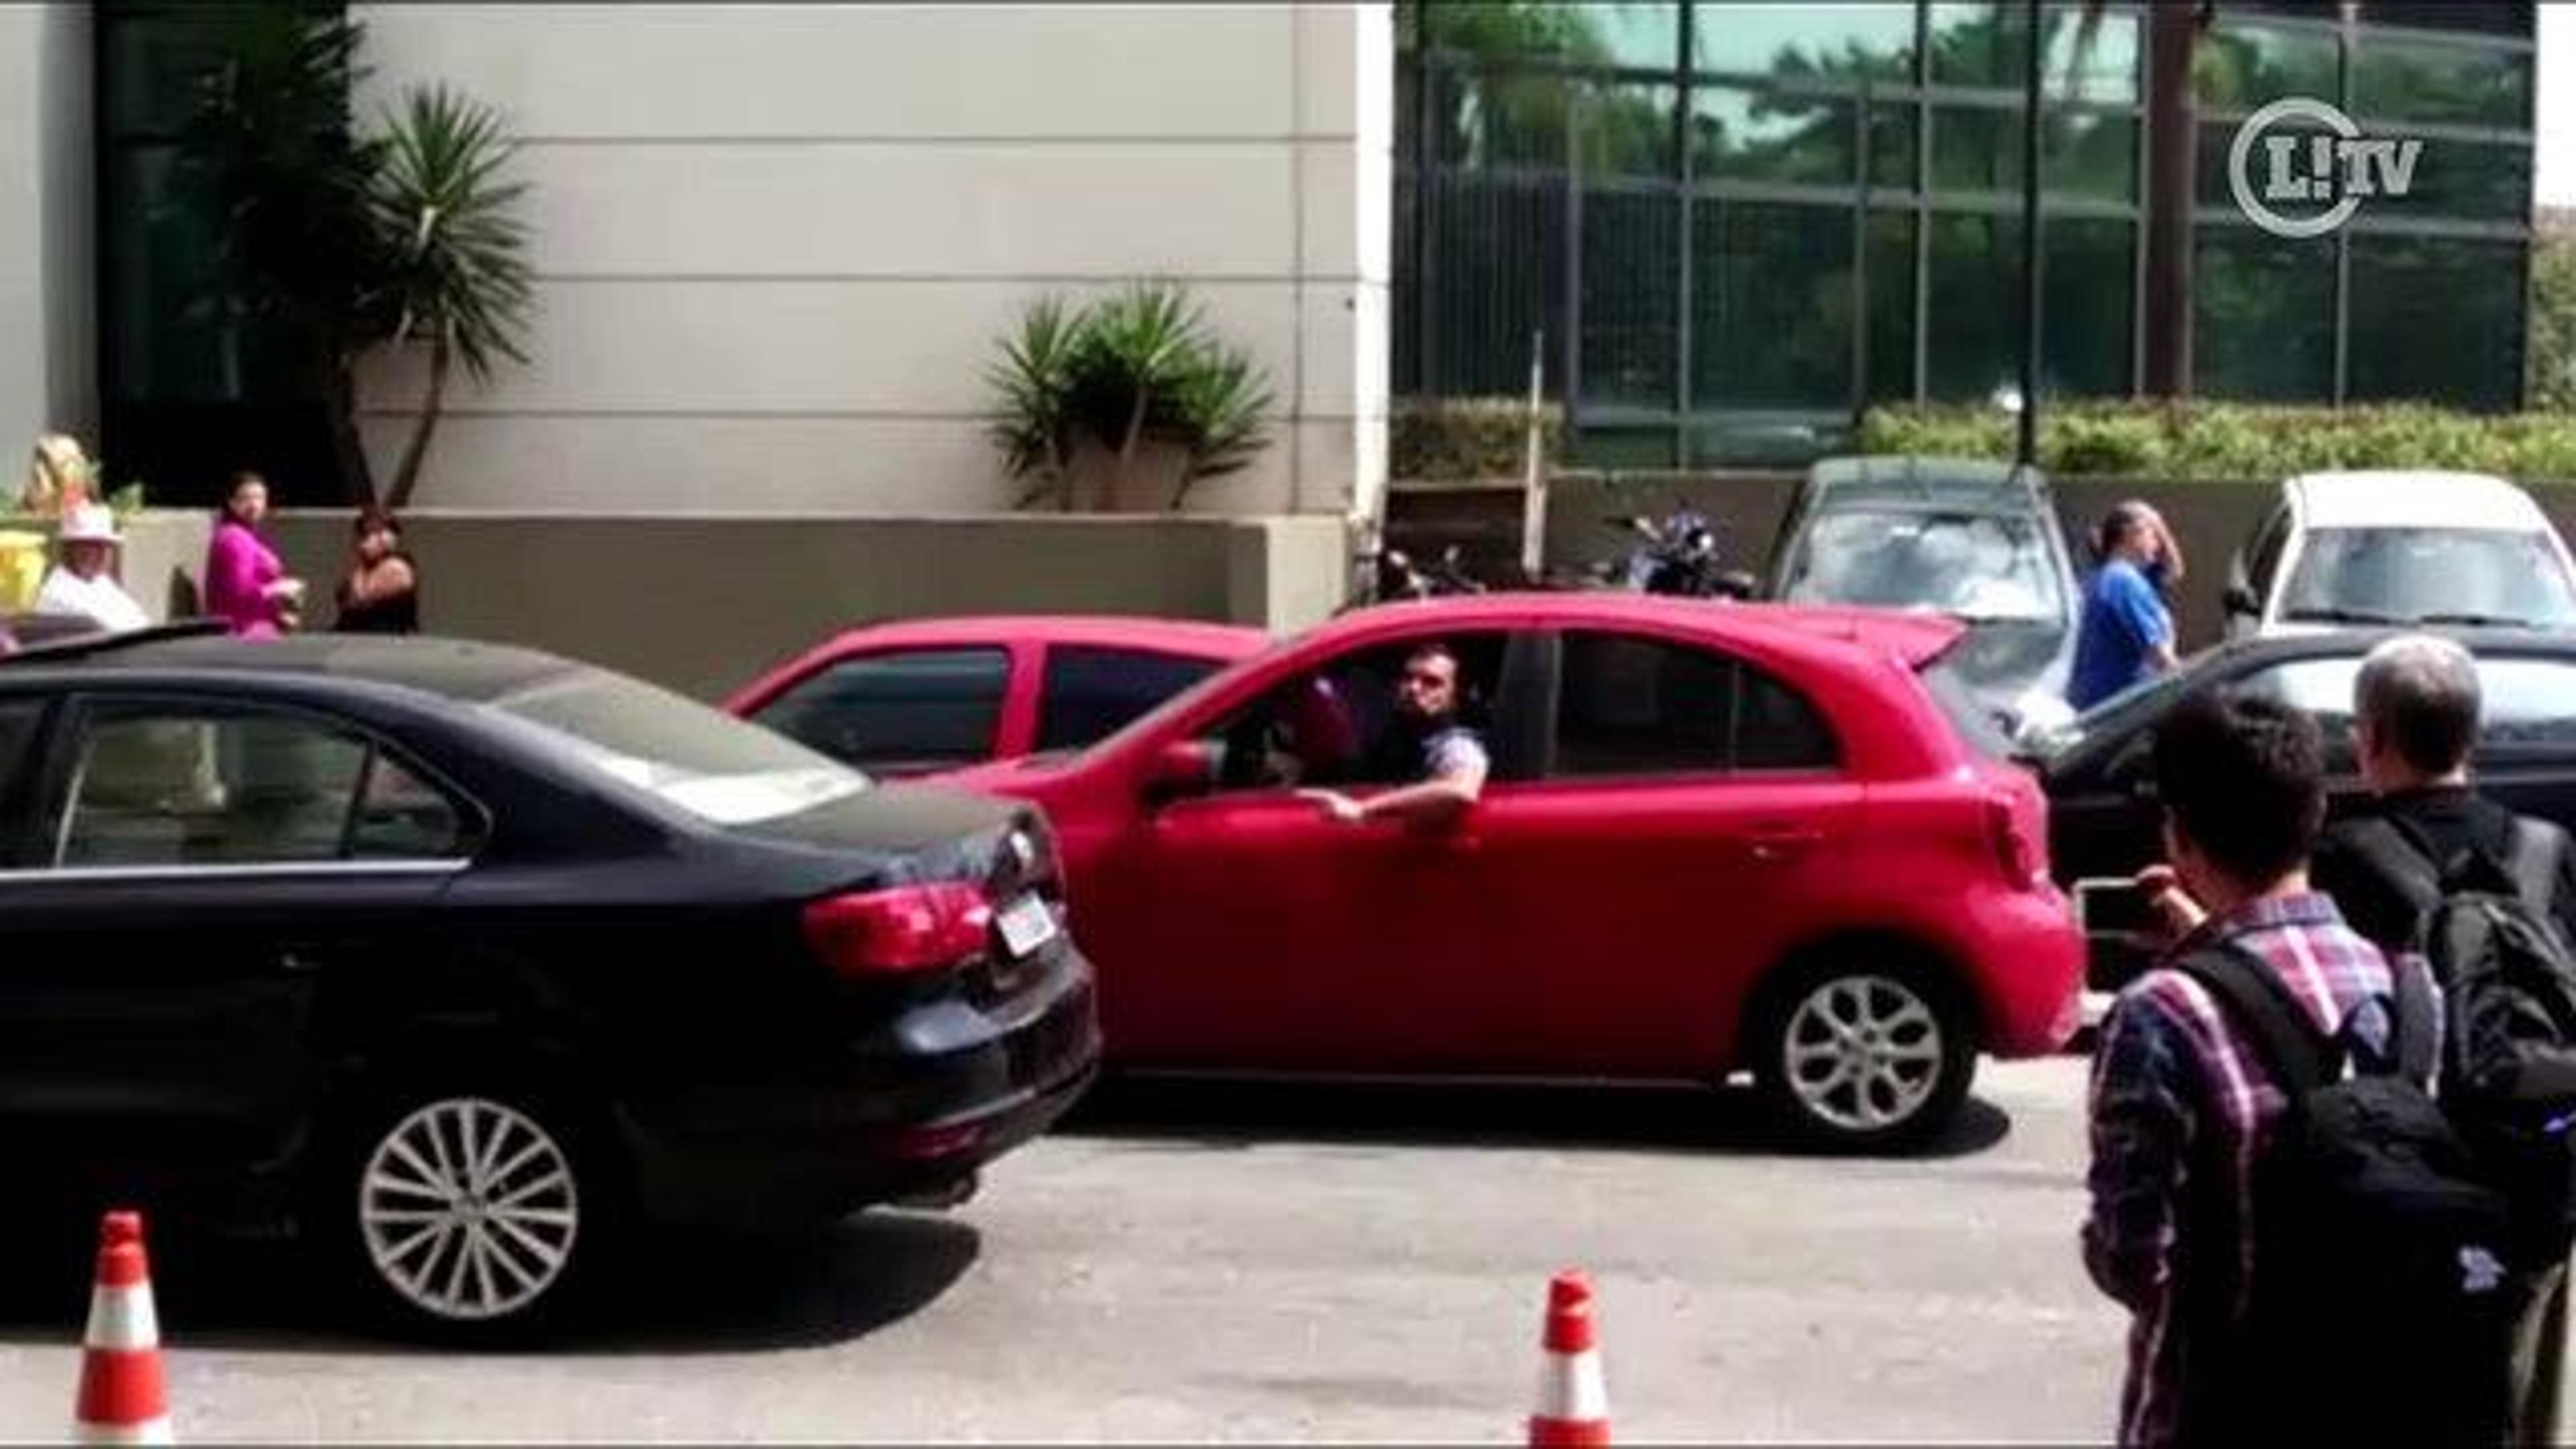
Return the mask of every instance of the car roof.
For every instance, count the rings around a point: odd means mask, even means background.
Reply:
[[[2306,527],[2466,528],[2523,531],[2548,529],[2548,520],[2528,494],[2510,482],[2490,475],[2436,470],[2368,470],[2312,473],[2294,476],[2284,483]]]
[[[1275,641],[1269,632],[1254,627],[1145,616],[1072,614],[1054,615],[993,614],[940,616],[858,626],[836,634],[827,647],[833,651],[864,647],[1000,642],[1027,638],[1050,644],[1133,649],[1204,656],[1229,661],[1250,656]]]
[[[516,646],[431,636],[303,634],[267,639],[244,639],[220,634],[171,638],[147,635],[123,642],[112,638],[63,652],[28,651],[0,667],[0,681],[29,675],[87,677],[143,676],[278,680],[307,684],[321,680],[404,689],[466,703],[485,703],[589,667],[540,651]]]
[[[1807,477],[1810,497],[1820,508],[1915,507],[2017,513],[2029,510],[2036,492],[2047,485],[2043,473],[1990,459],[1920,455],[1871,455],[1825,459],[1812,466]]]
[[[1380,605],[1345,615],[1317,633],[1349,633],[1400,617],[1416,622],[1435,620],[1462,629],[1504,627],[1525,623],[1566,626],[1631,623],[1677,625],[1722,636],[1751,633],[1794,646],[1826,642],[1899,657],[1915,668],[1941,653],[1966,632],[1966,626],[1948,616],[1877,608],[1704,600],[1604,590],[1514,592],[1444,597]]]

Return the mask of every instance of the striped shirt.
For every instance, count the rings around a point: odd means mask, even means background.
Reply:
[[[2133,1312],[2118,1438],[2124,1444],[2168,1444],[2177,1434],[2189,1347],[2177,1242],[2190,1232],[2200,1190],[2188,1181],[2194,1166],[2224,1162],[2228,1180],[2218,1185],[2236,1228],[2236,1284],[2247,1283],[2253,1257],[2249,1186],[2261,1131],[2285,1106],[2285,1096],[2264,1078],[2257,1049],[2204,986],[2178,971],[2160,966],[2124,990],[2102,1027],[2091,1087],[2091,1210],[2083,1235],[2086,1265],[2097,1286]],[[2348,928],[2329,897],[2313,893],[2254,902],[2206,923],[2177,945],[2167,959],[2225,940],[2243,947],[2275,971],[2321,1031],[2342,1037],[2375,1063],[2385,1061],[2392,1023],[2392,965],[2375,946]]]

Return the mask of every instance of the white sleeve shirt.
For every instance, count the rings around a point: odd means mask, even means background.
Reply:
[[[46,614],[67,614],[87,617],[104,629],[114,631],[137,630],[149,627],[152,621],[143,609],[108,575],[87,581],[59,566],[49,573],[38,594],[34,611]]]

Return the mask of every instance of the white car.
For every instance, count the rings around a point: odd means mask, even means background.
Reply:
[[[2290,478],[2249,543],[2232,562],[2224,597],[2227,636],[2278,635],[2354,625],[2443,624],[2576,630],[2576,559],[2529,494],[2506,480],[2479,474],[2411,470],[2315,473]]]

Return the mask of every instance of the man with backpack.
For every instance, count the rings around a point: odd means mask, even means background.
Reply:
[[[2503,1434],[2511,1308],[2502,1280],[2506,1213],[2428,1092],[2442,1016],[2426,970],[2411,958],[2393,963],[2309,886],[2308,858],[2325,814],[2321,737],[2308,715],[2273,701],[2221,693],[2180,704],[2157,730],[2152,750],[2168,863],[2144,879],[2177,937],[2160,963],[2125,990],[2104,1022],[2093,1075],[2086,1264],[2097,1285],[2134,1315],[2118,1436],[2123,1444],[2306,1441],[2347,1434],[2390,1443],[2495,1443]]]
[[[2545,1442],[2554,1434],[2565,1340],[2568,1195],[2576,1166],[2563,1135],[2547,1130],[2576,1109],[2576,967],[2567,950],[2576,939],[2576,853],[2555,825],[2518,816],[2477,792],[2468,773],[2483,702],[2475,659],[2457,642],[2420,633],[2386,640],[2365,657],[2354,688],[2354,740],[2359,771],[2375,799],[2372,807],[2328,831],[2318,849],[2312,878],[2358,930],[2388,951],[2423,952],[2449,1004],[2453,1027],[2440,1076],[2443,1102],[2492,1166],[2518,1220],[2517,1289],[2527,1301],[2517,1327],[2513,1365],[2516,1442]]]

